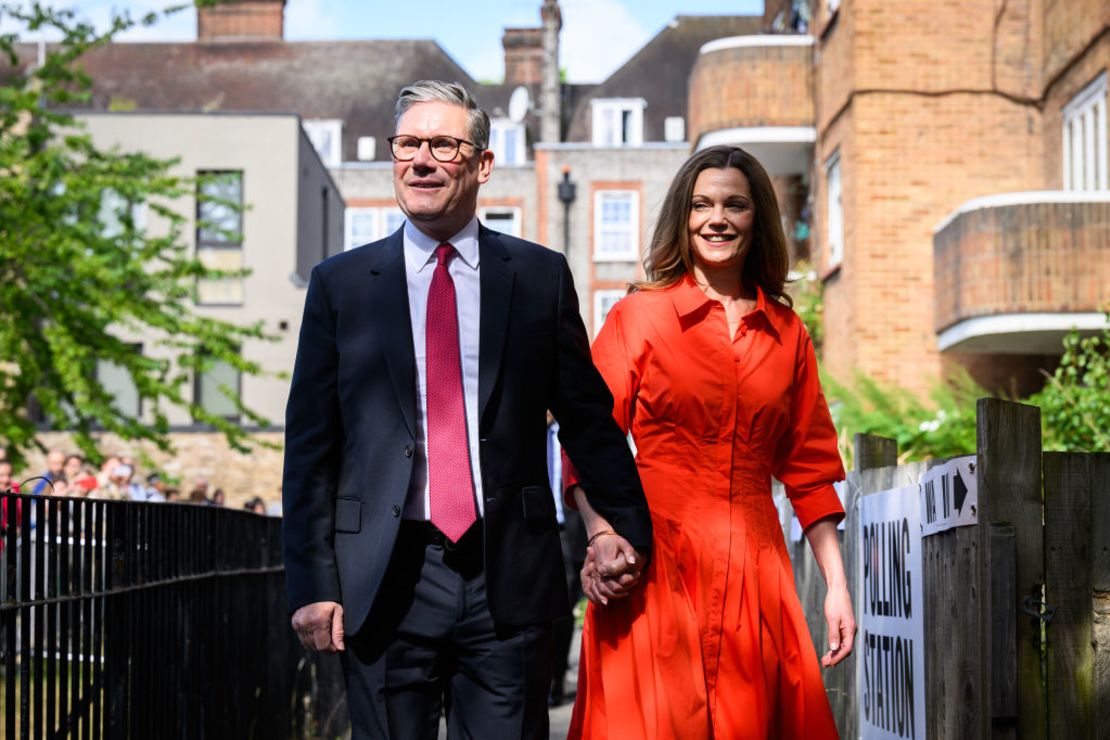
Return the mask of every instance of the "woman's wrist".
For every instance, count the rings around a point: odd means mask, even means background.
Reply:
[[[595,541],[603,536],[612,535],[616,536],[616,532],[608,528],[604,528],[592,534],[589,538],[587,544],[588,547],[592,546]]]

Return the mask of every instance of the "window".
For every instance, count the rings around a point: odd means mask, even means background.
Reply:
[[[196,237],[197,258],[209,270],[234,272],[243,269],[242,234],[243,172],[209,172],[199,172]],[[207,305],[242,305],[244,296],[244,278],[239,275],[199,280],[197,288],[197,303]]]
[[[828,268],[832,268],[840,264],[843,258],[844,242],[844,228],[842,204],[841,173],[839,151],[826,162],[827,198],[827,228]]]
[[[96,379],[109,395],[114,397],[113,405],[117,411],[135,418],[139,418],[141,411],[141,400],[136,386],[131,376],[125,368],[115,363],[105,360],[98,360],[96,368]],[[132,346],[136,354],[142,354],[142,344],[136,344]]]
[[[342,156],[342,133],[343,121],[339,119],[317,119],[303,121],[303,128],[325,166],[336,167],[341,164]]]
[[[639,257],[638,241],[639,233],[638,192],[629,190],[599,190],[595,193],[594,214],[594,261],[636,261]]]
[[[240,416],[237,404],[241,391],[241,375],[239,370],[223,360],[208,359],[209,364],[206,368],[198,370],[195,377],[194,394],[195,403],[210,414],[224,418],[230,421],[238,421]]]
[[[487,207],[480,210],[479,219],[489,228],[518,238],[522,236],[521,227],[521,216],[519,208],[511,207]]]
[[[600,330],[613,306],[622,298],[626,295],[626,291],[617,289],[607,289],[593,291],[593,332],[595,337]]]
[[[524,125],[520,123],[515,123],[509,119],[498,118],[491,120],[489,148],[494,154],[495,162],[502,165],[519,165],[526,163],[525,132]]]
[[[376,156],[376,139],[372,136],[363,136],[358,138],[357,143],[357,158],[361,161],[373,161]]]
[[[106,238],[111,239],[117,238],[123,235],[129,226],[137,234],[145,233],[147,216],[147,207],[145,202],[136,203],[126,201],[116,190],[106,189],[102,193],[98,219],[102,226],[101,235]]]
[[[404,214],[398,207],[352,207],[345,210],[345,249],[351,249],[372,242],[390,235],[400,228],[405,220]]]
[[[672,142],[677,143],[685,141],[685,122],[683,117],[667,117],[664,122],[664,137],[666,142]]]
[[[591,102],[592,126],[592,143],[596,146],[640,146],[643,142],[643,114],[647,102],[642,99],[596,99]]]
[[[1110,189],[1108,182],[1107,125],[1107,72],[1103,73],[1074,97],[1063,109],[1063,181],[1065,190],[1103,190]]]

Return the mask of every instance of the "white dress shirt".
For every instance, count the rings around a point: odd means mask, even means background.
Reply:
[[[430,512],[429,499],[426,432],[427,426],[426,350],[425,329],[429,289],[436,262],[435,249],[441,242],[428,236],[406,221],[403,235],[407,288],[416,363],[416,377],[417,425],[413,475],[403,514],[406,519],[427,520]],[[464,228],[447,242],[454,246],[458,254],[449,262],[448,271],[454,283],[457,305],[464,399],[471,468],[478,517],[483,515],[482,483],[478,450],[479,319],[480,315],[479,222],[475,216]]]

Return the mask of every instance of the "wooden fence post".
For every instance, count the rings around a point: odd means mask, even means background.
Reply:
[[[1097,610],[1110,615],[1110,523],[1110,454],[1044,453],[1045,542],[1045,601],[1055,609],[1053,619],[1046,627],[1047,644],[1046,669],[1048,732],[1051,738],[1095,738],[1110,720],[1110,625],[1104,617],[1098,627],[1093,615]]]
[[[982,599],[981,616],[976,623],[979,637],[978,700],[979,715],[977,736],[1040,738],[1046,734],[1045,700],[1041,668],[1041,620],[1020,613],[1024,604],[1041,605],[1043,579],[1043,520],[1041,496],[1041,442],[1040,411],[1037,407],[987,398],[977,401],[978,457],[977,461],[978,525],[975,529],[980,556],[977,582]],[[993,675],[993,669],[1006,665],[1005,656],[994,653],[1011,650],[1005,628],[1012,612],[1018,613],[1016,627],[1017,717],[1011,716],[1005,691],[994,692],[994,683],[1001,681],[1004,687],[1007,677]],[[1011,525],[1014,533],[1014,604],[994,606],[990,595],[1009,586],[1000,582],[1009,552],[994,552],[994,525]],[[1000,700],[996,707],[992,698]]]
[[[870,469],[892,467],[897,465],[897,440],[866,434],[858,434],[854,435],[855,466],[857,473]]]

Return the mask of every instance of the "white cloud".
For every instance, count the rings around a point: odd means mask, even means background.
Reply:
[[[562,0],[561,5],[563,25],[560,41],[561,65],[566,69],[568,81],[585,83],[602,81],[628,59],[647,42],[651,34],[624,5],[616,0]]]
[[[325,0],[288,0],[285,9],[285,26],[286,38],[293,40],[328,40],[349,37],[350,33],[344,33],[342,14],[333,7],[331,12],[325,11]]]

